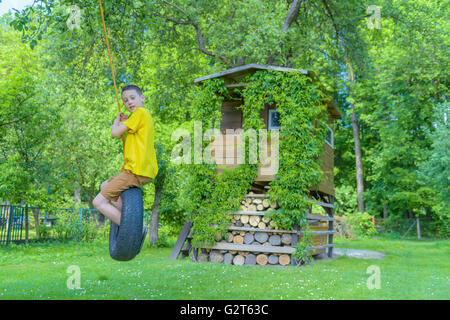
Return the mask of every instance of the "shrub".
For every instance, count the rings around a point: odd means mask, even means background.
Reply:
[[[351,234],[360,237],[368,237],[373,236],[377,234],[371,215],[366,212],[360,213],[362,212],[354,212],[354,213],[346,215]]]
[[[89,222],[85,219],[80,219],[80,217],[77,213],[65,212],[58,215],[58,219],[55,225],[55,229],[56,237],[61,240],[91,241],[96,237],[97,233],[97,229],[95,225]]]
[[[106,221],[105,221],[104,225],[99,227],[97,230],[97,237],[98,239],[107,240],[109,239],[110,225],[110,221],[108,220]]]
[[[42,222],[40,222],[39,225],[39,232],[41,239],[45,239],[50,237],[51,229],[52,228],[47,226]]]
[[[174,233],[174,229],[173,226],[167,225],[161,225],[158,231],[158,240],[155,244],[155,247],[161,248],[166,247],[171,247],[174,245],[173,240],[176,235],[176,233]]]
[[[352,214],[357,210],[357,194],[355,188],[351,186],[342,185],[344,186],[337,186],[335,189],[335,209],[334,214],[340,216]]]

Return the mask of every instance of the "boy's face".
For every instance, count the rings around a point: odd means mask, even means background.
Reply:
[[[132,89],[130,90],[125,90],[122,94],[122,99],[124,104],[126,108],[130,113],[134,112],[137,108],[142,107],[145,99],[144,95],[140,95],[136,92],[137,91]]]

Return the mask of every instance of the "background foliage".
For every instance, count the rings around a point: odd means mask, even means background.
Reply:
[[[351,115],[355,115],[360,132],[364,185],[365,211],[374,216],[396,219],[422,217],[434,221],[434,236],[448,236],[449,211],[448,90],[449,4],[438,0],[312,1],[149,1],[113,0],[103,2],[118,85],[133,83],[143,87],[147,107],[155,120],[156,140],[161,146],[160,160],[166,162],[160,178],[146,191],[145,210],[151,210],[158,182],[162,189],[159,205],[162,223],[178,228],[192,209],[192,201],[206,196],[211,190],[206,183],[201,190],[187,190],[186,170],[192,169],[170,163],[170,153],[174,144],[169,137],[176,128],[192,128],[192,119],[198,119],[198,99],[210,99],[199,95],[192,79],[247,63],[269,64],[310,70],[317,74],[320,83],[333,97],[345,115],[335,126],[335,182],[340,214],[357,212],[355,197],[356,181],[354,140]],[[97,1],[79,0],[40,0],[24,10],[4,15],[0,21],[0,197],[13,203],[24,201],[36,206],[71,206],[78,199],[89,207],[101,183],[119,170],[122,161],[121,142],[110,137],[110,126],[117,110]],[[80,29],[69,30],[66,23],[69,16],[66,8],[75,4],[81,9]],[[381,29],[369,29],[367,23],[369,4],[381,7]],[[280,182],[279,190],[304,188],[287,179]],[[211,179],[212,168],[204,166],[199,178]],[[285,205],[297,199],[296,192],[284,193]],[[217,116],[217,104],[210,104],[206,117]],[[291,7],[299,3],[294,19],[288,21]],[[286,93],[277,97],[288,101],[293,98]],[[354,70],[354,80],[349,77],[349,64]],[[257,93],[248,93],[250,98],[259,99]],[[300,131],[305,119],[297,119]],[[285,155],[295,159],[294,153]]]

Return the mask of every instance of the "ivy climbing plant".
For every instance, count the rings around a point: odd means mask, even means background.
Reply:
[[[268,216],[275,221],[279,229],[292,230],[297,227],[303,230],[308,230],[306,215],[307,209],[310,204],[308,200],[309,188],[318,184],[323,176],[319,161],[322,154],[326,130],[327,116],[326,109],[322,102],[324,98],[322,92],[310,78],[297,72],[280,72],[269,70],[264,70],[248,75],[244,81],[249,85],[237,91],[244,103],[239,106],[243,114],[243,132],[252,129],[257,133],[257,141],[259,141],[259,129],[265,129],[264,120],[259,116],[266,105],[275,105],[280,114],[279,149],[279,164],[276,179],[270,182],[269,201],[279,203],[280,209],[268,211]],[[235,168],[225,168],[219,176],[215,174],[216,164],[201,163],[185,165],[189,175],[188,187],[186,189],[187,208],[194,226],[194,246],[200,246],[209,244],[226,233],[231,217],[227,212],[239,210],[240,204],[257,175],[260,163],[252,164],[246,162]],[[232,98],[222,78],[204,81],[203,87],[198,88],[193,98],[192,113],[194,119],[209,126],[202,126],[202,138],[207,129],[211,130],[210,124],[214,118],[217,127],[220,123],[222,100]],[[297,247],[297,257],[304,257],[310,241],[304,238]],[[245,147],[245,159],[248,159],[250,148]],[[211,142],[203,141],[202,150]],[[269,140],[271,135],[267,132]]]

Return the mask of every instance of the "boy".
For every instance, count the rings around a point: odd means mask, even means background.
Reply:
[[[143,107],[145,98],[140,88],[134,85],[129,85],[122,88],[122,99],[126,108],[131,114],[129,118],[121,112],[116,117],[111,129],[112,137],[119,138],[127,130],[127,135],[124,147],[124,163],[119,174],[109,179],[101,184],[101,192],[93,199],[93,205],[104,215],[116,224],[120,226],[120,218],[121,214],[122,200],[120,196],[123,191],[132,187],[140,187],[155,178],[158,172],[156,153],[154,147],[154,131],[153,120],[148,110]],[[142,237],[141,249],[147,233],[147,229],[145,226]]]

